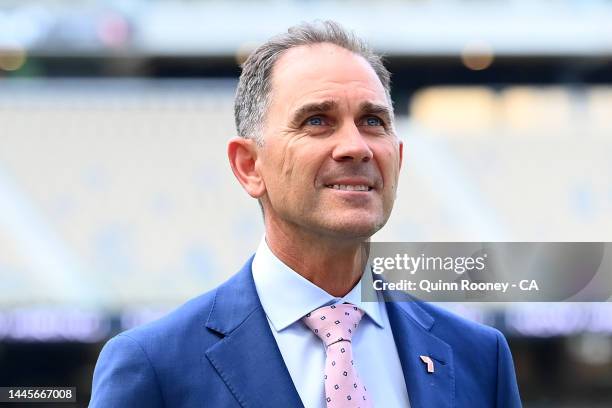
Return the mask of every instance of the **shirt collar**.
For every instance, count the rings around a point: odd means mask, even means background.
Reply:
[[[380,327],[384,327],[381,307],[385,307],[384,302],[362,302],[361,297],[361,279],[347,295],[341,298],[333,296],[306,279],[286,265],[272,253],[267,244],[264,237],[261,241],[252,264],[252,272],[257,292],[263,308],[274,329],[278,332],[288,327],[299,320],[308,313],[322,306],[348,302],[359,307]],[[373,290],[372,285],[366,285],[368,289]]]

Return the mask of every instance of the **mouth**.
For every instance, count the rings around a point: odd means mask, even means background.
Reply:
[[[350,191],[365,192],[370,191],[374,188],[373,187],[363,184],[358,184],[354,185],[348,184],[326,184],[325,187],[328,188],[336,190],[346,191]]]

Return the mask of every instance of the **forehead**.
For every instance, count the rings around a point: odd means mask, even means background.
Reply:
[[[350,51],[335,45],[326,43],[300,46],[287,50],[276,62],[272,72],[272,98],[275,103],[280,103],[288,108],[294,105],[318,99],[341,99],[345,97],[355,98],[381,104],[387,104],[384,88],[374,70],[364,58]]]

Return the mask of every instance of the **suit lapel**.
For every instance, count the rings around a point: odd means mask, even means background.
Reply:
[[[400,359],[406,384],[411,408],[449,408],[454,406],[455,388],[455,383],[452,350],[448,344],[432,334],[430,330],[434,323],[433,318],[420,307],[416,301],[402,302],[386,302],[389,319]],[[422,361],[421,356],[429,357],[433,361],[434,373],[428,373],[426,364]]]
[[[206,350],[205,355],[242,407],[303,407],[302,403],[283,360],[256,292],[251,270],[252,257],[239,273],[217,289],[215,303],[206,323],[207,327],[221,335],[222,339]]]

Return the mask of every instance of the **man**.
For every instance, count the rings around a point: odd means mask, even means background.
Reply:
[[[244,64],[234,106],[239,137],[229,141],[228,156],[234,174],[248,194],[259,200],[264,215],[265,235],[256,253],[236,275],[216,289],[193,300],[161,320],[116,336],[104,347],[95,370],[91,407],[414,407],[520,407],[520,403],[510,351],[500,332],[462,319],[425,303],[412,302],[361,302],[361,279],[364,270],[361,244],[385,224],[393,206],[402,159],[402,144],[395,134],[388,73],[380,59],[359,40],[332,22],[299,25],[259,47]]]

